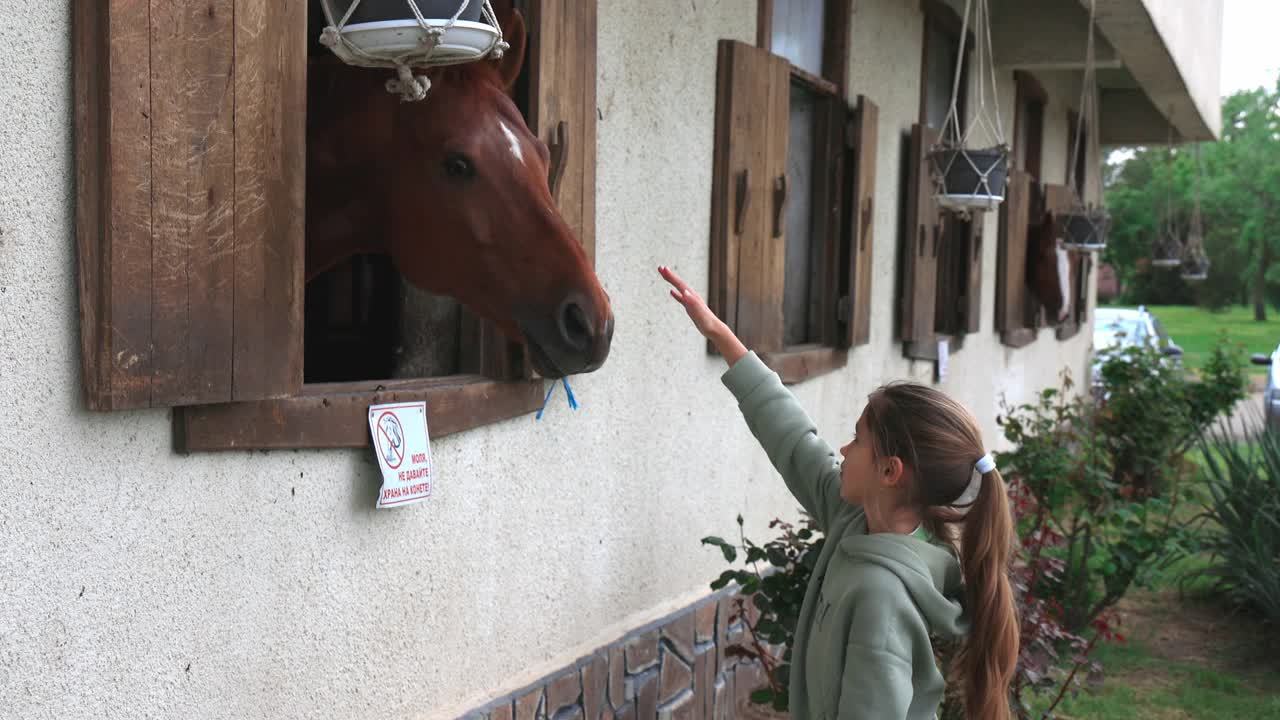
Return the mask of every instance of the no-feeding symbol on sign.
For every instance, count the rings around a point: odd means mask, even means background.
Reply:
[[[377,436],[378,448],[389,467],[396,470],[402,464],[404,456],[404,434],[399,420],[393,411],[384,411],[377,421]]]
[[[425,402],[416,402],[369,406],[369,422],[372,442],[383,479],[377,502],[378,508],[402,505],[430,498],[432,486],[432,466],[425,408]]]

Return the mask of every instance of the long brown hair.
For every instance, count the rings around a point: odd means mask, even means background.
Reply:
[[[940,391],[915,383],[892,383],[872,393],[865,411],[876,457],[897,457],[912,473],[911,499],[922,507],[927,531],[958,551],[965,585],[965,609],[971,624],[970,633],[961,650],[955,670],[963,688],[966,716],[986,720],[1005,720],[1009,717],[1008,690],[1019,652],[1019,631],[1008,568],[1015,539],[1013,522],[1003,481],[998,469],[982,474],[977,497],[964,513],[954,507],[971,483],[977,461],[986,453],[977,422],[967,409]]]

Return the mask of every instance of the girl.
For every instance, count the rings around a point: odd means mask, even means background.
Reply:
[[[893,383],[873,392],[838,460],[791,393],[671,269],[658,268],[697,329],[713,343],[731,367],[721,379],[736,397],[746,422],[801,505],[815,519],[827,539],[814,568],[795,631],[790,678],[791,716],[797,718],[933,719],[944,693],[944,679],[937,667],[929,635],[967,636],[954,669],[962,685],[967,718],[1002,720],[1009,718],[1008,689],[1019,649],[1019,634],[1006,566],[1015,540],[1003,479],[984,450],[977,422],[966,409],[939,391],[917,384]],[[965,515],[951,508],[978,474],[978,496]]]

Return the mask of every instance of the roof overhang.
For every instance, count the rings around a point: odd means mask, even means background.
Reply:
[[[1094,42],[1100,97],[1100,142],[1105,145],[1166,144],[1172,132],[1174,142],[1217,139],[1221,132],[1220,87],[1222,16],[1222,0],[1096,0],[1096,16],[1099,33]],[[1003,68],[1042,71],[1084,70],[1089,0],[991,0],[992,35],[996,65]]]

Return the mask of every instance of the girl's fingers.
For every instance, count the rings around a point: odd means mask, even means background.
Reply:
[[[659,270],[664,279],[683,292],[688,289],[688,285],[684,282],[682,278],[669,268],[665,266],[659,266]]]

